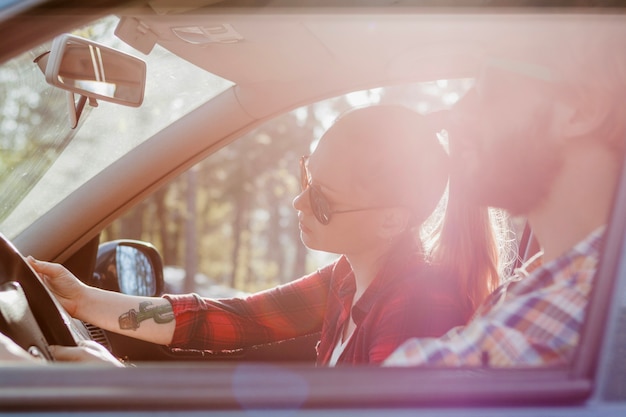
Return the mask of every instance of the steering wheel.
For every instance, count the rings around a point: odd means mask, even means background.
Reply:
[[[35,357],[41,357],[50,361],[54,360],[48,350],[49,345],[55,345],[76,346],[78,340],[85,339],[91,339],[88,335],[86,328],[80,329],[43,283],[36,272],[32,269],[25,259],[8,239],[0,233],[0,331]]]

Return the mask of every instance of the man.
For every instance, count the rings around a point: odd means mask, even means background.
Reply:
[[[625,117],[621,115],[626,81],[626,62],[623,51],[624,34],[617,28],[605,27],[582,31],[574,27],[549,39],[528,39],[528,45],[520,45],[487,62],[473,89],[456,105],[451,116],[449,133],[453,158],[457,158],[455,179],[471,199],[481,204],[503,208],[512,214],[526,216],[542,248],[543,254],[532,259],[516,272],[516,276],[494,292],[478,310],[466,326],[454,329],[440,339],[412,339],[403,344],[385,361],[385,365],[516,366],[561,365],[571,360],[577,345],[587,303],[598,261],[603,233],[612,206],[613,194],[621,173],[626,138]]]

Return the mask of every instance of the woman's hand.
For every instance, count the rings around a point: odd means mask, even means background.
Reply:
[[[124,365],[108,351],[105,347],[94,341],[80,341],[76,347],[72,347],[55,345],[49,347],[50,352],[56,361],[73,362],[87,362],[120,367],[124,367]]]
[[[79,313],[79,305],[84,293],[88,287],[84,284],[62,265],[43,261],[37,260],[30,255],[27,260],[56,298],[71,316],[76,317]]]

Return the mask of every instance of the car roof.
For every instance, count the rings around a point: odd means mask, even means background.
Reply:
[[[121,12],[125,36],[120,36],[134,45],[148,45],[151,39],[186,60],[214,74],[232,81],[238,85],[238,99],[245,111],[258,118],[286,109],[285,103],[305,103],[349,91],[382,85],[474,76],[487,57],[505,54],[514,44],[528,44],[553,37],[558,33],[591,24],[596,20],[612,20],[607,14],[599,13],[595,19],[576,13],[557,16],[506,9],[468,9],[411,7],[429,2],[380,2],[384,6],[332,8],[319,6],[305,7],[225,8],[220,1],[211,7],[190,10],[149,8]],[[385,5],[395,3],[394,8]]]

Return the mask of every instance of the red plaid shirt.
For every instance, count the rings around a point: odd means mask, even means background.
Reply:
[[[349,313],[356,288],[353,272],[346,258],[341,256],[336,262],[316,272],[287,284],[242,298],[214,300],[202,298],[196,294],[163,296],[172,303],[176,321],[176,328],[171,346],[176,347],[221,351],[274,342],[321,332],[321,338],[318,348],[318,364],[326,365],[349,317]],[[435,337],[441,335],[454,326],[465,323],[470,312],[464,311],[454,282],[444,277],[435,275],[424,264],[403,268],[397,268],[378,275],[351,310],[356,328],[337,364],[377,364],[382,362],[393,350],[410,337]]]

